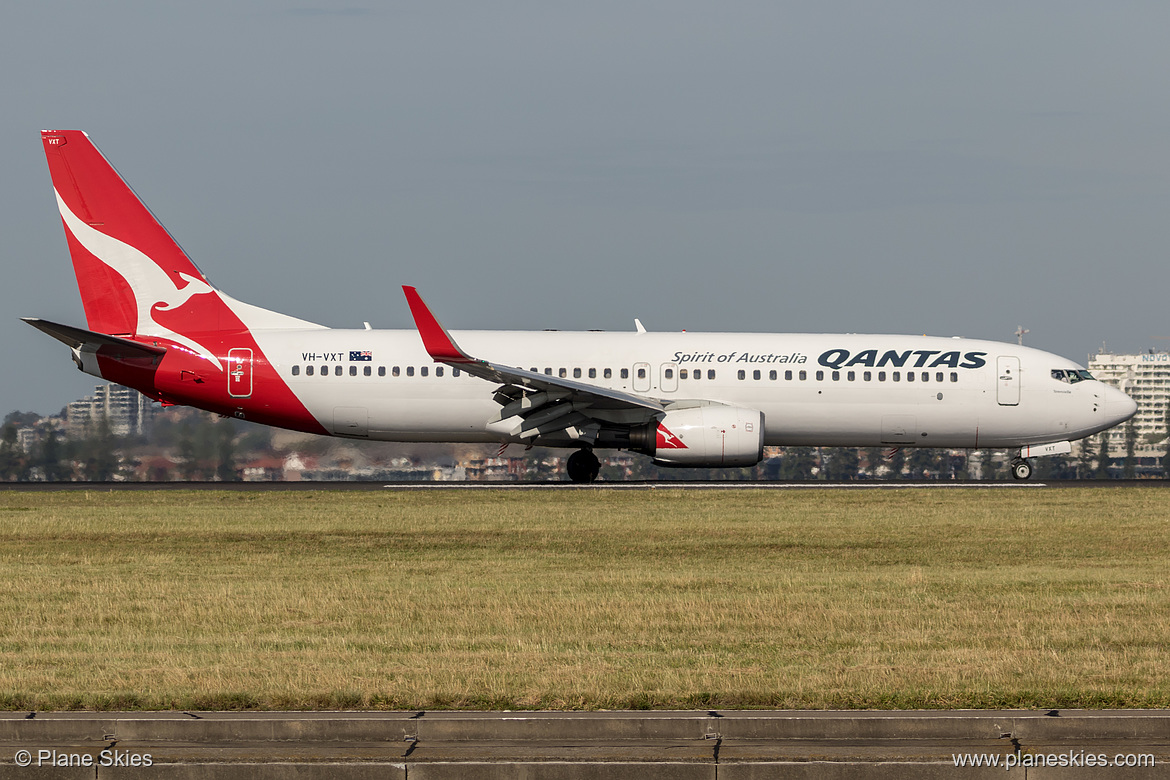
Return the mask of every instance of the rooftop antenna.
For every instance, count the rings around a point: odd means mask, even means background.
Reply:
[[[1023,344],[1023,336],[1031,331],[1020,326],[1018,326],[1014,334],[1017,338],[1018,344],[1021,345]]]

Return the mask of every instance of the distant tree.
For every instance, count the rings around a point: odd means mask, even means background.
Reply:
[[[1162,460],[1163,471],[1166,478],[1170,478],[1170,402],[1168,402],[1167,407],[1164,413],[1163,422],[1167,433],[1166,440],[1166,452]]]
[[[26,477],[27,465],[23,452],[18,444],[17,425],[13,422],[6,422],[0,434],[0,479],[7,481],[18,481]]]
[[[781,479],[781,471],[783,464],[783,457],[771,457],[761,463],[762,470],[761,479],[771,481]]]
[[[876,447],[872,447],[865,450],[865,458],[869,474],[871,478],[877,478],[879,469],[884,465],[882,448]]]
[[[181,462],[179,468],[182,479],[188,481],[196,479],[198,474],[198,464],[196,458],[196,448],[189,421],[185,420],[178,425],[178,455]]]
[[[220,481],[238,481],[239,477],[236,471],[235,461],[234,440],[235,431],[232,419],[224,419],[215,426],[218,440],[217,455],[216,478]]]
[[[41,419],[40,415],[35,412],[23,412],[14,410],[6,415],[3,422],[4,425],[13,424],[17,429],[22,428],[35,426]]]
[[[953,456],[951,462],[951,473],[955,479],[966,480],[970,479],[969,461],[970,451],[965,449],[961,454]]]
[[[1102,432],[1099,436],[1099,447],[1097,465],[1095,477],[1098,479],[1108,479],[1110,461],[1108,436],[1106,432]]]
[[[1132,417],[1127,423],[1125,429],[1126,455],[1124,463],[1124,475],[1126,479],[1132,479],[1136,477],[1136,453],[1137,433],[1136,426]]]
[[[1033,459],[1034,469],[1034,478],[1047,480],[1062,479],[1078,479],[1078,466],[1067,455],[1056,455]]]
[[[69,469],[62,461],[63,451],[59,441],[56,429],[52,425],[47,425],[44,438],[40,445],[37,461],[43,471],[45,480],[54,482],[63,480],[67,478]]]
[[[904,449],[900,448],[895,448],[885,459],[889,469],[889,479],[901,479],[906,462],[906,454]]]
[[[981,476],[983,480],[992,481],[996,479],[998,475],[998,465],[995,457],[996,453],[992,450],[981,450],[980,464]]]
[[[813,478],[813,470],[816,465],[815,453],[812,447],[789,447],[784,451],[782,458],[781,477],[786,480],[808,480]]]
[[[827,456],[824,463],[824,468],[827,479],[838,480],[856,480],[860,466],[860,457],[856,448],[832,448],[827,451]]]
[[[1084,438],[1079,443],[1079,455],[1076,470],[1078,479],[1091,479],[1094,473],[1094,452],[1089,438]]]
[[[915,478],[937,478],[942,469],[939,450],[924,448],[916,448],[911,451],[908,461],[908,468],[911,476]]]
[[[110,481],[116,473],[118,466],[117,448],[118,444],[117,439],[113,433],[107,416],[103,414],[99,419],[96,430],[90,441],[89,456],[86,461],[86,480],[91,481]]]

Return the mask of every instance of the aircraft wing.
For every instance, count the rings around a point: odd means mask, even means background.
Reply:
[[[413,286],[403,286],[417,328],[428,353],[435,360],[500,385],[494,397],[502,407],[500,413],[488,422],[494,424],[517,416],[521,420],[510,433],[523,439],[565,431],[570,437],[591,444],[601,426],[592,413],[636,412],[647,417],[664,410],[664,404],[656,399],[479,359],[469,355],[461,349],[434,316]]]
[[[95,351],[100,349],[103,355],[115,358],[155,358],[167,352],[165,347],[154,346],[111,335],[103,334],[36,318],[22,318],[23,321],[62,342],[76,351],[87,345],[93,346]]]

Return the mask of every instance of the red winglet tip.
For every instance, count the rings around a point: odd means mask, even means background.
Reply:
[[[473,362],[474,360],[460,349],[439,322],[413,286],[403,285],[404,292],[418,331],[428,353],[434,360],[441,362]]]

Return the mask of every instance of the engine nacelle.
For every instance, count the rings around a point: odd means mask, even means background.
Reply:
[[[706,405],[666,411],[663,417],[640,430],[631,443],[641,452],[653,456],[657,464],[671,466],[720,467],[756,465],[763,457],[764,413],[752,409],[722,405]]]

